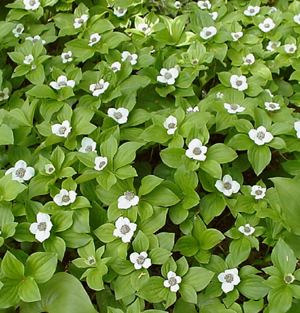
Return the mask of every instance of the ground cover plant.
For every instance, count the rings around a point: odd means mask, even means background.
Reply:
[[[0,312],[48,313],[197,313],[300,313],[300,307],[300,146],[300,48],[300,1],[214,0],[209,1],[129,0],[2,0],[0,6]]]

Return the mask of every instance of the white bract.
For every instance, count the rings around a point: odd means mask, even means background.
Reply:
[[[217,31],[216,27],[212,26],[208,26],[210,27],[203,27],[202,31],[200,33],[200,37],[205,40],[210,38],[216,35]]]
[[[136,206],[139,202],[139,197],[132,192],[130,191],[125,191],[123,195],[118,198],[118,208],[121,209],[128,209],[131,207]]]
[[[134,53],[132,54],[128,51],[123,51],[121,54],[121,58],[122,62],[127,61],[129,61],[131,65],[133,65],[137,64],[138,56],[138,55]]]
[[[9,97],[9,90],[6,86],[5,88],[2,89],[4,90],[0,90],[0,101],[7,100]]]
[[[182,5],[180,1],[176,1],[174,2],[174,6],[176,9],[180,9]]]
[[[119,62],[114,62],[113,64],[112,62],[111,69],[114,71],[112,72],[116,72],[120,71],[121,67],[121,63]]]
[[[218,12],[213,12],[209,13],[209,14],[214,21],[218,18]]]
[[[92,139],[88,137],[84,137],[81,142],[81,146],[79,150],[79,152],[86,153],[91,152],[96,150],[96,142]]]
[[[238,227],[239,232],[240,232],[246,236],[250,236],[251,235],[255,232],[255,228],[253,227],[249,224],[245,224],[245,225]]]
[[[74,190],[69,191],[65,189],[61,189],[59,193],[54,196],[53,201],[59,206],[66,206],[70,204],[75,202],[77,194]]]
[[[44,167],[45,173],[51,175],[54,171],[55,173],[55,166],[54,168],[53,164],[49,163],[47,165],[46,163]]]
[[[226,270],[218,275],[218,280],[222,283],[221,287],[224,293],[227,293],[233,290],[234,288],[234,286],[238,285],[240,282],[240,278],[238,274],[238,270],[235,268],[231,269]]]
[[[23,24],[20,23],[16,25],[16,26],[12,31],[12,32],[16,38],[20,37],[20,36],[23,32],[24,31],[24,27]]]
[[[284,280],[286,284],[290,284],[293,283],[296,278],[295,277],[292,273],[288,273],[290,274],[286,274],[284,277]]]
[[[226,196],[228,197],[235,193],[237,193],[240,189],[240,184],[236,181],[233,180],[231,176],[227,174],[226,176],[225,174],[222,180],[217,180],[215,184],[215,187]]]
[[[191,106],[187,108],[186,111],[188,113],[190,113],[199,112],[199,108],[200,107],[196,106],[194,108]]]
[[[114,12],[113,12],[115,16],[120,17],[124,16],[126,14],[127,10],[126,8],[116,7],[114,8]]]
[[[255,56],[251,53],[249,53],[249,54],[244,57],[243,56],[244,65],[252,65],[255,61]]]
[[[188,149],[186,150],[185,155],[189,158],[200,161],[204,161],[206,158],[207,147],[203,145],[202,144],[201,140],[200,140],[196,138],[194,139],[192,139],[188,145]]]
[[[157,76],[157,81],[163,83],[165,83],[169,85],[173,85],[174,84],[176,79],[179,75],[179,73],[178,69],[174,67],[169,69],[163,68],[160,71],[160,75]]]
[[[166,127],[167,131],[167,134],[172,135],[174,134],[177,128],[177,121],[176,117],[175,117],[171,115],[164,121],[163,125],[165,129]]]
[[[293,17],[294,22],[300,25],[300,14],[298,14]]]
[[[89,88],[89,89],[92,93],[92,95],[97,97],[98,96],[104,93],[108,88],[110,84],[109,82],[104,81],[104,79],[100,79],[100,81],[94,84],[91,84]]]
[[[267,50],[271,52],[275,51],[279,46],[280,48],[281,42],[277,41],[273,42],[275,41],[269,41],[267,46],[266,47]]]
[[[251,195],[255,197],[256,200],[261,199],[263,199],[265,196],[266,192],[266,188],[258,185],[253,185],[251,188]]]
[[[35,43],[41,41],[41,42],[43,45],[47,42],[46,41],[42,39],[39,35],[34,35],[36,36],[31,37],[33,36],[26,37],[25,40],[32,41],[30,42]]]
[[[39,212],[37,215],[36,220],[37,218],[37,222],[32,223],[29,228],[30,232],[35,235],[36,240],[40,241],[38,242],[42,242],[44,241],[50,237],[50,232],[52,228],[53,225],[48,214]]]
[[[27,65],[30,65],[32,62],[33,64],[34,58],[32,54],[30,54],[25,56],[24,55],[24,59],[23,63]]]
[[[152,263],[150,258],[148,258],[148,254],[144,251],[140,253],[135,252],[131,253],[129,258],[130,258],[131,263],[133,264],[135,269],[138,270],[142,268],[144,268],[146,269],[150,267]]]
[[[222,99],[224,96],[225,95],[221,92],[217,92],[216,97],[218,99]]]
[[[297,46],[293,43],[291,44],[286,44],[284,45],[284,49],[286,53],[291,54],[295,53],[297,49]]]
[[[83,26],[84,23],[86,23],[89,17],[87,14],[85,14],[81,15],[79,18],[75,18],[74,21],[73,25],[75,29],[77,29]]]
[[[243,91],[247,89],[248,87],[247,78],[243,75],[233,75],[230,77],[230,81],[231,87],[240,91]]]
[[[237,41],[241,38],[243,37],[243,32],[241,31],[239,32],[232,32],[231,34],[233,41]]]
[[[108,164],[108,160],[107,157],[97,156],[95,159],[95,164],[94,169],[98,171],[102,171],[107,165]]]
[[[264,126],[260,126],[256,129],[251,129],[248,133],[250,139],[254,141],[255,144],[259,145],[263,145],[272,141],[273,137],[273,135],[269,132],[268,132]]]
[[[253,6],[249,5],[245,11],[244,9],[244,15],[249,16],[253,16],[257,15],[260,11],[260,7],[258,6]]]
[[[72,127],[70,126],[70,122],[67,120],[66,120],[61,123],[63,124],[55,124],[51,126],[52,133],[60,137],[64,137],[66,138],[71,131]]]
[[[170,270],[167,274],[167,278],[168,279],[164,280],[164,287],[169,288],[171,292],[177,292],[179,289],[180,288],[179,285],[181,283],[182,279],[179,275],[178,277],[175,272],[171,271]]]
[[[296,121],[295,123],[294,121],[294,130],[295,128],[297,138],[300,138],[300,121]]]
[[[115,225],[115,230],[113,231],[113,235],[118,238],[121,238],[122,242],[127,243],[129,243],[134,234],[135,230],[136,230],[137,226],[135,223],[131,223],[129,219],[125,217],[120,217],[116,220]]]
[[[211,9],[211,5],[210,1],[206,0],[202,0],[204,1],[198,1],[197,4],[200,9]]]
[[[263,104],[265,105],[265,109],[269,111],[275,111],[280,109],[280,104],[275,102],[267,102],[267,101]]]
[[[109,108],[107,113],[109,117],[110,117],[115,120],[118,124],[123,124],[127,122],[129,113],[128,109],[124,108],[119,108],[117,109],[113,108]]]
[[[142,23],[137,25],[137,29],[142,32],[146,35],[150,34],[152,29],[151,28],[149,24],[145,23]]]
[[[224,107],[227,111],[227,112],[231,114],[240,113],[244,111],[245,109],[246,108],[238,104],[234,104],[224,103]]]
[[[65,63],[63,64],[71,62],[73,60],[72,55],[72,51],[66,51],[68,52],[63,52],[61,55],[62,63]]]
[[[91,34],[89,40],[89,44],[87,44],[91,47],[96,44],[101,40],[101,35],[98,33],[95,33]]]
[[[22,182],[30,180],[35,174],[35,170],[33,167],[27,166],[27,164],[24,160],[20,160],[15,163],[14,167],[13,167],[9,169],[5,172],[5,175],[7,175],[11,174],[12,180],[14,180],[18,181],[22,183]]]
[[[68,79],[65,75],[61,75],[56,79],[58,80],[50,82],[50,85],[53,89],[58,90],[59,90],[65,87],[69,87],[73,88],[75,85],[75,81],[73,80],[68,80]]]
[[[40,6],[40,1],[38,0],[23,0],[23,3],[26,10],[37,10]]]
[[[274,22],[271,18],[267,17],[269,18],[266,18],[263,22],[259,23],[258,28],[259,26],[260,30],[266,33],[270,31],[276,27],[275,23]]]

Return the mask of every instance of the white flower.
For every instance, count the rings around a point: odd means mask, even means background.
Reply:
[[[279,103],[271,102],[265,102],[264,105],[265,105],[265,109],[269,111],[275,111],[280,109],[280,105]]]
[[[124,16],[126,14],[127,10],[126,8],[116,7],[114,8],[114,12],[113,12],[115,16],[120,17]]]
[[[209,13],[209,14],[214,21],[218,18],[218,12],[213,12]]]
[[[16,26],[12,31],[12,32],[16,38],[20,37],[20,36],[23,32],[24,31],[24,27],[23,24],[20,23],[16,25]]]
[[[199,112],[199,108],[200,107],[196,106],[194,108],[191,106],[187,108],[186,111],[188,113]]]
[[[243,56],[244,65],[251,65],[255,62],[255,58],[253,54],[251,53],[249,54],[244,57]]]
[[[9,90],[7,87],[2,90],[0,90],[0,101],[7,100],[9,97]]]
[[[234,269],[230,269],[226,270],[218,275],[218,279],[222,284],[222,286],[221,287],[224,293],[227,293],[233,290],[234,288],[234,286],[238,285],[240,282],[240,278],[238,274],[238,271],[235,267]]]
[[[271,41],[269,41],[267,46],[266,47],[267,50],[271,52],[275,51],[279,46],[280,48],[281,42],[277,41],[276,42],[272,41]]]
[[[39,35],[36,35],[33,37],[30,36],[25,38],[25,40],[31,41],[33,43],[37,43],[35,42],[42,41],[40,42],[44,45],[46,42],[46,41],[42,39]]]
[[[211,9],[211,5],[210,1],[206,0],[202,1],[198,1],[197,4],[200,9]]]
[[[106,166],[108,162],[108,161],[107,157],[97,156],[95,159],[95,164],[94,169],[98,171],[102,171]]]
[[[163,83],[165,83],[169,85],[173,85],[174,84],[176,79],[179,75],[179,73],[178,69],[174,67],[169,69],[163,68],[160,71],[160,75],[157,76],[157,81]]]
[[[244,226],[240,226],[238,229],[240,232],[246,236],[250,236],[251,235],[255,232],[255,228],[253,227],[249,224],[245,224]]]
[[[210,38],[216,35],[217,31],[216,27],[212,26],[208,26],[210,27],[203,27],[202,31],[200,33],[200,37],[205,40]]]
[[[221,92],[217,92],[216,97],[218,99],[222,99],[224,96],[225,95]]]
[[[134,193],[130,191],[125,191],[123,195],[118,198],[118,208],[121,209],[128,209],[131,207],[136,206],[139,202],[139,197],[134,194]]]
[[[54,196],[53,201],[59,206],[66,206],[70,204],[75,202],[77,194],[74,190],[69,191],[65,189],[61,189],[59,193]]]
[[[167,274],[167,280],[164,280],[164,287],[169,288],[170,288],[171,292],[177,292],[179,289],[180,288],[179,285],[181,283],[182,279],[179,275],[178,277],[175,272],[171,271],[170,270]]]
[[[34,58],[32,54],[28,54],[30,55],[26,55],[24,58],[24,59],[23,63],[29,65],[34,61]]]
[[[146,269],[150,267],[152,263],[150,258],[148,258],[148,254],[144,251],[140,253],[135,252],[131,253],[129,258],[130,258],[131,263],[133,264],[136,270],[138,270],[142,268],[144,268]]]
[[[149,24],[145,23],[142,23],[137,25],[137,29],[147,35],[150,34],[152,29],[151,28]]]
[[[224,107],[227,111],[228,113],[233,114],[243,112],[245,109],[246,108],[238,104],[234,104],[224,103]]]
[[[182,5],[180,1],[176,1],[174,2],[174,6],[176,9],[180,9]]]
[[[291,44],[286,44],[284,45],[284,49],[286,53],[291,54],[295,53],[297,49],[297,46],[293,43]]]
[[[230,175],[224,175],[223,179],[221,180],[217,180],[215,184],[215,187],[226,196],[230,196],[234,193],[237,193],[240,189],[240,184],[236,181],[234,181]]]
[[[258,185],[255,185],[251,187],[251,195],[255,197],[256,200],[261,199],[263,199],[265,196],[266,192],[266,188]]]
[[[274,22],[271,18],[267,17],[269,18],[267,18],[261,23],[259,23],[258,27],[259,27],[261,31],[265,32],[265,33],[270,31],[276,27],[275,23]]]
[[[230,81],[231,87],[240,91],[243,91],[247,89],[248,88],[247,79],[245,76],[241,75],[233,75],[230,77]]]
[[[138,55],[134,53],[132,54],[128,51],[123,51],[121,55],[121,58],[122,62],[127,61],[129,61],[131,65],[133,65],[137,64]]]
[[[294,22],[300,25],[300,14],[298,14],[293,17]]]
[[[257,15],[260,11],[260,7],[258,6],[253,6],[249,5],[245,11],[244,9],[244,15],[249,16],[253,16]]]
[[[116,72],[120,71],[121,67],[121,63],[119,62],[115,62],[111,65],[111,70],[112,68],[113,72]]]
[[[14,167],[13,167],[9,169],[5,172],[5,175],[11,174],[12,178],[12,180],[14,180],[18,181],[22,183],[22,182],[30,180],[35,174],[35,169],[32,167],[28,167],[26,162],[24,160],[20,160],[15,163]]]
[[[260,145],[265,145],[263,144],[268,143],[273,140],[273,135],[269,132],[268,132],[264,126],[260,126],[256,129],[252,129],[248,132],[249,138],[255,142],[255,144]]]
[[[175,117],[171,115],[164,121],[163,125],[165,129],[166,127],[167,131],[167,134],[172,135],[174,134],[177,128],[177,121],[176,117]]]
[[[91,84],[89,88],[89,89],[92,93],[93,96],[99,96],[99,95],[104,93],[108,88],[110,84],[109,82],[105,82],[104,79],[100,79],[100,81],[94,84]]]
[[[50,82],[50,86],[56,90],[60,90],[60,89],[65,87],[69,87],[73,88],[75,85],[75,81],[73,80],[68,80],[67,76],[61,75],[57,78],[57,81],[54,81]]]
[[[83,15],[80,16],[82,17],[76,18],[75,17],[74,21],[73,25],[75,29],[77,29],[81,27],[82,27],[83,24],[86,23],[89,17],[87,14],[83,14]]]
[[[88,137],[83,137],[81,143],[81,148],[80,146],[79,152],[86,153],[91,152],[96,150],[96,142],[92,139]]]
[[[54,171],[55,173],[55,166],[54,168],[53,164],[49,163],[50,164],[45,164],[44,169],[47,175],[48,173],[49,175],[53,173]]]
[[[68,52],[63,52],[61,55],[62,63],[65,63],[63,64],[71,62],[73,60],[72,55],[72,51],[66,51]]]
[[[232,32],[231,34],[233,41],[238,41],[242,36],[243,38],[243,32]]]
[[[51,231],[53,225],[48,214],[39,212],[37,215],[36,220],[37,218],[37,222],[31,224],[29,228],[30,232],[35,235],[36,240],[40,241],[38,242],[42,242],[44,241],[50,237],[50,229]]]
[[[109,108],[107,113],[109,117],[113,118],[117,123],[122,124],[126,123],[127,122],[129,113],[128,109],[124,108],[119,108],[117,109],[113,108]]]
[[[66,138],[71,131],[72,127],[70,127],[70,122],[66,120],[61,123],[63,124],[55,124],[51,126],[52,133],[60,137],[64,137]]]
[[[87,44],[91,47],[96,44],[101,40],[101,35],[99,33],[95,33],[90,35],[89,44]]]
[[[185,155],[189,158],[200,161],[204,161],[206,158],[207,147],[202,145],[202,142],[198,139],[192,139],[188,145],[188,149],[186,150]]]
[[[129,219],[125,217],[120,217],[116,220],[115,225],[115,230],[113,231],[113,235],[116,237],[121,238],[122,242],[127,243],[129,243],[134,234],[135,230],[136,230],[137,226],[135,223],[131,223]]]
[[[295,278],[295,276],[293,274],[289,273],[290,274],[286,274],[284,277],[284,280],[286,284],[290,284],[294,282]]]
[[[300,138],[300,121],[296,121],[295,123],[294,121],[294,128],[297,134],[296,133],[297,138]]]
[[[39,8],[40,6],[40,1],[38,0],[23,0],[23,4],[24,4],[26,10],[35,10]]]
[[[85,262],[88,266],[92,266],[96,264],[96,260],[94,256],[88,256],[85,261]]]
[[[275,7],[271,7],[268,13],[271,14],[277,12],[277,8]]]

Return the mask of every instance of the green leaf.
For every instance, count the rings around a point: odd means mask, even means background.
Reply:
[[[21,280],[24,276],[24,266],[11,252],[7,251],[1,263],[1,271],[5,277],[12,279],[19,280]]]
[[[141,181],[141,185],[139,189],[139,196],[145,195],[148,194],[159,185],[163,182],[163,179],[153,175],[147,175],[149,176],[145,176]]]
[[[12,129],[8,126],[6,124],[2,124],[0,127],[0,145],[9,145],[14,143],[14,137]]]
[[[256,145],[252,145],[247,152],[249,162],[250,162],[254,170],[256,175],[260,175],[262,172],[271,161],[271,152],[269,147],[265,145],[261,146]]]
[[[202,290],[209,284],[212,279],[214,275],[215,274],[211,271],[204,268],[198,267],[191,267],[188,272],[183,278],[182,282],[192,286],[197,292]]]
[[[7,201],[11,201],[15,199],[20,193],[24,191],[27,187],[19,182],[14,180],[12,180],[11,175],[4,175],[0,180],[0,199]]]
[[[188,257],[195,255],[198,252],[199,248],[199,244],[195,238],[190,235],[186,236],[183,236],[179,238],[175,245],[174,250],[175,251],[180,251],[181,254]]]
[[[41,300],[41,297],[39,289],[37,284],[33,278],[32,277],[28,277],[20,283],[19,288],[19,295],[22,301],[27,302],[33,302]]]
[[[162,186],[159,186],[154,189],[148,194],[144,197],[144,200],[148,202],[154,206],[161,206],[166,207],[174,205],[180,201],[176,194],[166,187]]]
[[[143,287],[139,290],[138,295],[142,298],[151,303],[158,303],[163,301],[167,297],[168,289],[163,286],[164,279],[161,277],[152,276]]]
[[[207,229],[201,233],[200,240],[200,245],[201,249],[207,250],[211,249],[222,241],[225,237],[221,232],[216,229]]]
[[[206,155],[207,156],[207,160],[214,160],[221,164],[230,162],[237,158],[237,155],[235,151],[229,147],[224,144],[218,143],[210,147]]]
[[[143,144],[135,142],[128,142],[123,144],[119,147],[114,159],[114,166],[115,170],[120,168],[131,163],[135,159],[136,155],[136,150],[140,148]]]
[[[163,162],[163,163],[172,168],[177,168],[182,164],[182,160],[185,153],[184,154],[184,149],[180,148],[169,148],[165,149],[160,152],[160,156]]]
[[[194,288],[191,286],[187,284],[181,284],[179,291],[181,295],[183,300],[187,302],[196,304],[197,302],[197,294]]]
[[[116,227],[112,224],[106,223],[108,224],[104,224],[97,228],[94,232],[95,234],[102,242],[107,243],[112,241],[116,239],[117,238],[113,236],[113,232],[115,228]]]
[[[218,216],[222,213],[226,206],[226,202],[224,198],[218,193],[212,193],[203,197],[200,202],[200,206],[201,208],[200,213],[203,218],[205,223],[207,224],[211,222],[214,218]]]

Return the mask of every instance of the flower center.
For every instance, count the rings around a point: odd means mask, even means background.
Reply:
[[[101,161],[99,164],[99,168],[103,168],[101,167],[105,166],[106,162],[105,161]]]
[[[68,54],[65,54],[64,57],[66,59],[68,59],[72,57]]]
[[[213,33],[211,31],[206,31],[206,36],[209,36]]]
[[[23,178],[26,172],[27,171],[23,168],[18,168],[20,169],[17,169],[15,173],[17,177]]]
[[[40,222],[42,223],[38,223],[37,227],[39,231],[45,231],[47,228],[47,223],[45,222]]]
[[[231,274],[226,274],[224,278],[227,283],[232,283],[234,279],[234,276]]]
[[[264,26],[267,28],[270,28],[270,24],[268,23],[267,22]]]
[[[168,72],[167,71],[164,75],[165,79],[167,79],[167,80],[172,78],[172,74]]]
[[[85,151],[88,152],[92,151],[93,149],[92,145],[88,145],[85,147]]]
[[[17,27],[16,29],[17,33],[21,33],[23,31],[22,27]]]
[[[172,277],[168,279],[168,281],[171,287],[172,286],[173,286],[177,284],[177,282],[176,277]]]
[[[120,229],[120,231],[123,235],[127,234],[130,230],[130,227],[129,226],[125,224],[126,225],[122,225]]]
[[[32,7],[33,6],[36,4],[36,1],[34,0],[30,0],[29,3]]]
[[[230,104],[231,109],[233,110],[237,110],[238,109],[238,105],[236,104]]]
[[[124,9],[122,8],[118,8],[119,13],[122,13],[120,14],[124,13]]]
[[[95,88],[95,90],[99,89],[103,89],[104,88],[104,84],[98,83],[96,83]]]
[[[62,126],[61,126],[58,131],[59,134],[64,134],[66,131],[66,127]]]
[[[59,87],[66,87],[67,86],[67,82],[65,81],[59,81],[58,84]]]
[[[257,138],[261,140],[263,140],[265,137],[265,133],[261,131],[260,130],[257,134]]]
[[[257,190],[255,191],[256,195],[261,195],[262,193],[262,191],[261,190]]]
[[[93,256],[89,256],[86,261],[87,261],[88,265],[94,265],[96,262],[95,258]]]
[[[294,52],[294,47],[290,47],[289,50],[289,52]]]
[[[176,124],[174,123],[169,123],[168,126],[169,129],[173,129],[176,128]]]
[[[130,201],[134,199],[133,198],[135,197],[135,194],[133,192],[127,191],[124,193],[124,195],[126,199],[126,200]]]
[[[244,232],[246,233],[250,233],[251,232],[251,228],[248,226],[244,226]]]
[[[232,188],[232,184],[230,182],[227,182],[223,183],[223,185],[224,189],[229,190]]]
[[[244,83],[240,80],[237,80],[236,83],[237,86],[240,86]]]
[[[64,195],[62,198],[62,201],[65,202],[69,202],[70,201],[70,197],[68,195]]]
[[[202,154],[201,153],[201,151],[200,147],[195,147],[193,150],[193,154],[198,155]]]
[[[122,113],[117,111],[118,112],[114,112],[113,114],[116,119],[118,119],[122,118]]]
[[[255,11],[252,7],[249,11],[251,13],[255,13]]]
[[[290,274],[288,274],[284,276],[284,280],[287,284],[291,284],[295,279],[294,275]]]
[[[137,261],[136,259],[137,264],[142,265],[144,263],[145,259],[146,258],[140,255],[137,259]]]

